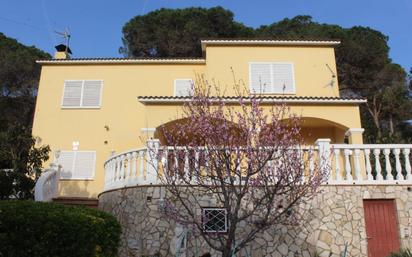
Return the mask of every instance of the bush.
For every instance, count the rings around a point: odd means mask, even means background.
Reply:
[[[120,240],[120,225],[114,217],[102,211],[87,208],[75,207],[69,207],[58,204],[27,201],[0,201],[0,257],[23,257],[27,256],[34,257],[112,257],[117,256],[117,251]]]
[[[401,249],[400,251],[395,253],[391,253],[388,257],[412,257],[412,252],[408,249]]]

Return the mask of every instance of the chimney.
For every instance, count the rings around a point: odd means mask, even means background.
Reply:
[[[71,49],[65,45],[64,44],[60,44],[56,46],[55,45],[56,52],[54,56],[55,59],[70,59],[70,54],[72,54]]]

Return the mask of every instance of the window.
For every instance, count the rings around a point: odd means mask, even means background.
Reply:
[[[62,179],[82,179],[86,180],[94,178],[95,169],[96,155],[95,151],[61,151],[57,163],[62,166],[60,177]]]
[[[67,108],[99,108],[101,105],[101,97],[103,82],[102,80],[67,80],[64,84],[64,89],[62,103],[62,107]]]
[[[193,80],[191,79],[175,79],[174,82],[174,95],[177,96],[189,96],[193,95]]]
[[[228,227],[227,222],[227,210],[223,208],[204,208],[202,209],[203,215],[203,226],[204,232],[213,233],[222,233],[227,232]]]
[[[292,63],[264,62],[254,62],[249,64],[250,77],[249,82],[250,89],[252,93],[267,93],[290,94],[294,94],[295,92],[294,67]]]

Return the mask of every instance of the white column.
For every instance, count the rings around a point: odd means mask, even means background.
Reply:
[[[158,175],[157,176],[158,166],[158,154],[160,145],[160,141],[157,139],[150,139],[148,140],[147,141],[147,165],[146,182],[150,184],[156,183]]]
[[[349,144],[362,144],[363,142],[363,136],[364,129],[362,128],[350,128],[345,132],[345,136],[347,136],[349,141]]]

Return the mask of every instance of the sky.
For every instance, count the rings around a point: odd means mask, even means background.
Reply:
[[[73,52],[73,57],[121,57],[118,50],[122,43],[122,28],[124,24],[136,15],[141,15],[160,8],[182,8],[196,6],[206,7],[221,6],[232,11],[236,20],[248,26],[257,27],[263,24],[270,24],[285,18],[292,18],[297,15],[311,15],[316,22],[336,24],[346,28],[359,25],[366,26],[379,30],[389,37],[390,57],[409,71],[412,66],[412,0],[265,0],[120,0],[72,0],[68,1],[46,0],[0,0],[0,32],[27,45],[33,45],[51,54],[54,54],[54,46],[63,41],[54,31],[64,31],[67,27],[72,35],[70,46]]]

